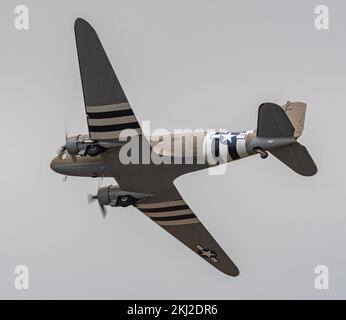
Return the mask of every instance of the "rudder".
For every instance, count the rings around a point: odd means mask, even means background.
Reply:
[[[282,107],[293,126],[294,128],[294,137],[297,138],[301,136],[303,132],[304,128],[305,117],[306,111],[307,106],[306,103],[300,102],[288,102]]]

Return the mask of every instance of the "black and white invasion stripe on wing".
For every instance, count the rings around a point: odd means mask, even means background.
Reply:
[[[132,129],[136,130],[138,134],[142,134],[141,129],[139,124],[128,102],[115,104],[98,106],[86,106],[87,117],[90,135],[90,139],[98,140],[117,139],[119,136],[121,131],[127,129]]]
[[[153,203],[137,204],[137,208],[154,221],[158,224],[163,226],[174,225],[184,225],[189,224],[200,223],[197,217],[183,200],[174,200],[176,201],[159,202]]]

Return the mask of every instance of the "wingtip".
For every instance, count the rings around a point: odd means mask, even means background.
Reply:
[[[236,272],[231,276],[234,277],[238,277],[240,274],[240,272],[237,268]]]
[[[310,177],[311,177],[317,174],[318,172],[318,171],[317,167],[314,167],[310,169],[310,171],[304,174],[303,175],[303,176]]]
[[[224,273],[227,275],[233,277],[238,277],[240,274],[239,269],[237,268],[234,269],[230,272],[225,273],[227,272]]]
[[[98,36],[97,35],[96,31],[88,21],[82,18],[78,17],[75,21],[74,28],[75,34],[77,38],[82,37],[86,35],[92,36],[94,35]]]
[[[77,17],[75,21],[75,24],[82,23],[86,23],[88,22],[84,19],[80,17]]]
[[[84,18],[79,17],[77,18],[76,18],[74,26],[76,27],[77,26],[81,24],[86,22],[86,20],[82,19]]]
[[[234,277],[238,277],[240,274],[239,270],[236,265],[232,262],[229,265],[221,267],[218,267],[215,265],[213,265],[223,273],[228,276]]]
[[[90,23],[86,20],[80,17],[78,17],[75,21],[74,28],[75,26],[75,29],[81,28],[86,27],[84,28],[89,28],[93,29]]]

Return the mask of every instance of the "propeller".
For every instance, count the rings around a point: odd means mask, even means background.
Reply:
[[[60,147],[57,151],[57,153],[60,157],[66,149],[66,145],[68,136],[66,124],[65,123],[64,130],[65,140],[65,144]]]
[[[107,214],[107,212],[105,208],[98,200],[98,199],[97,195],[88,194],[87,197],[88,195],[88,203],[90,204],[94,202],[96,199],[98,202],[98,204],[102,214],[103,218],[105,218]]]
[[[61,146],[59,149],[58,147],[57,154],[59,156],[61,156],[66,149],[66,145]]]
[[[93,203],[96,199],[98,202],[98,204],[102,214],[103,218],[105,218],[107,214],[106,208],[105,208],[103,204],[101,204],[98,198],[98,195],[96,194],[94,195],[89,193],[87,194],[88,204],[89,204]],[[100,185],[103,179],[103,176],[100,181],[99,179],[98,186],[98,190],[100,187]]]
[[[63,145],[59,148],[58,147],[57,154],[58,156],[62,156],[62,155],[67,149],[68,132],[66,124],[65,123],[64,130],[65,140],[65,144]],[[67,151],[74,162],[76,161],[76,156],[73,154],[71,154]]]

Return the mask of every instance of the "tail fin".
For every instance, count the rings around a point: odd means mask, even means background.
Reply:
[[[257,137],[276,138],[294,138],[290,144],[267,150],[281,161],[297,173],[306,176],[311,176],[317,173],[317,168],[313,160],[305,147],[297,142],[295,141],[302,133],[304,127],[304,123],[306,108],[306,104],[298,102],[292,103],[288,102],[283,108],[273,103],[264,103],[259,107]]]
[[[267,137],[278,138],[293,137],[294,133],[294,128],[288,117],[285,112],[281,107],[276,104],[272,103],[263,103],[259,108],[258,114],[257,137]]]
[[[300,102],[288,102],[282,107],[288,117],[290,121],[294,127],[294,137],[297,138],[301,136],[303,131],[304,127],[306,108],[306,103]]]

